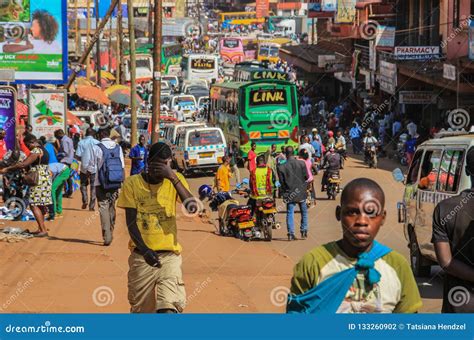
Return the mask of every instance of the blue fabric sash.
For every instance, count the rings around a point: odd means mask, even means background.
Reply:
[[[356,278],[358,271],[366,270],[365,276],[369,284],[374,284],[380,281],[381,275],[374,267],[375,262],[382,257],[391,252],[390,248],[375,241],[370,251],[363,253],[358,256],[358,260],[355,266],[334,275],[325,280],[313,288],[300,295],[288,294],[287,313],[304,313],[308,314],[319,313],[325,313],[329,314],[336,313],[351,286]]]

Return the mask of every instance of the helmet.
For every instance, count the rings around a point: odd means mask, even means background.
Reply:
[[[329,137],[333,137],[334,135],[333,131],[329,130],[331,131],[328,131],[328,135]]]
[[[210,196],[212,192],[212,188],[208,185],[203,185],[198,188],[199,197],[201,200],[207,197],[211,197]]]

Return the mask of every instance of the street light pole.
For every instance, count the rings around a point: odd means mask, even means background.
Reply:
[[[127,0],[128,12],[128,21],[129,35],[130,45],[129,43],[130,51],[130,92],[131,126],[131,132],[130,141],[132,146],[137,145],[137,108],[136,97],[137,93],[136,88],[136,53],[135,38],[134,21],[133,0]]]
[[[117,16],[117,51],[116,56],[117,54],[116,63],[116,83],[121,85],[122,81],[121,82],[122,75],[122,66],[123,46],[122,41],[123,37],[122,36],[123,32],[122,27],[122,19],[123,17],[121,0],[118,5]]]
[[[158,142],[160,137],[160,107],[161,102],[160,98],[161,92],[161,57],[162,35],[162,0],[155,0],[154,7],[154,43],[153,58],[154,62],[153,73],[153,84],[152,107],[152,143]]]
[[[100,47],[100,33],[102,33],[98,30],[99,22],[99,0],[95,0],[95,13],[96,17],[95,22],[96,26],[95,33],[98,37],[96,45],[96,82],[99,87],[101,87],[101,68]]]

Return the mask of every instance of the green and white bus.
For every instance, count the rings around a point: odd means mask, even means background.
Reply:
[[[175,65],[180,66],[182,59],[182,48],[181,44],[177,43],[171,44],[162,44],[161,55],[162,71],[165,75],[168,74],[169,67]]]
[[[282,71],[276,70],[271,69],[262,65],[261,67],[256,67],[256,65],[247,65],[244,63],[242,64],[237,64],[234,69],[234,73],[233,78],[234,81],[249,81],[264,80],[268,79],[282,80],[286,81],[289,80],[288,74]]]
[[[237,142],[240,148],[241,156],[245,158],[250,150],[252,141],[257,144],[257,153],[266,152],[275,143],[278,149],[282,146],[298,147],[298,130],[299,122],[296,86],[292,83],[286,81],[272,80],[263,80],[250,82],[227,82],[212,85],[210,91],[210,101],[209,120],[210,124],[221,128],[228,143]]]

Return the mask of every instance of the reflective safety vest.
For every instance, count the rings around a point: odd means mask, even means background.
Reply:
[[[258,167],[255,171],[251,173],[250,177],[252,190],[250,196],[251,198],[255,199],[259,199],[271,196],[273,195],[272,178],[272,172],[271,168],[265,167]]]

